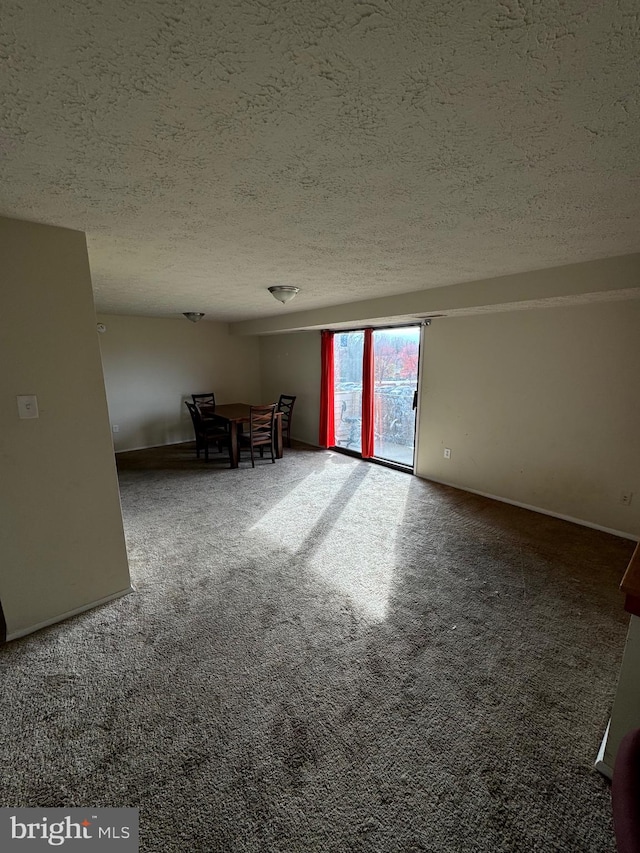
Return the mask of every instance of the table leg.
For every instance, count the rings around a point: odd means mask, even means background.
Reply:
[[[238,468],[239,461],[238,442],[238,433],[237,424],[235,421],[231,421],[230,426],[230,468]]]
[[[276,441],[275,452],[276,458],[283,458],[283,447],[282,424],[282,417],[276,417]]]

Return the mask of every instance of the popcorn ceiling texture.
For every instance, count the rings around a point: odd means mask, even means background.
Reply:
[[[173,0],[64,0],[54,3],[5,0],[0,35],[2,126],[0,137],[0,214],[86,230],[97,306],[100,311],[168,316],[195,309],[217,319],[240,320],[282,312],[264,288],[277,282],[301,286],[297,310],[639,251],[638,40],[640,21],[636,2],[524,0],[321,2],[177,2]]]

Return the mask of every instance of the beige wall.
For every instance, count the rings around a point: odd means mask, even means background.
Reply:
[[[107,331],[99,336],[111,424],[119,426],[119,432],[113,434],[115,451],[161,445],[193,439],[193,429],[184,401],[194,393],[215,391],[217,403],[236,402],[255,402],[260,398],[259,347],[257,338],[229,336],[227,325],[205,320],[194,324],[185,319],[161,319],[130,316],[101,315],[97,318],[106,325]]]
[[[0,458],[2,462],[0,481],[0,565],[0,594],[10,636],[22,633],[129,589],[129,575],[102,374],[85,237],[80,232],[0,218],[2,273],[0,324]],[[18,419],[16,396],[37,394],[39,419]]]
[[[292,426],[292,438],[314,445],[318,445],[319,406],[320,396],[320,332],[300,332],[291,334],[260,337],[260,353],[262,396],[264,401],[277,401],[281,394],[291,394],[296,396]]]
[[[417,474],[504,498],[636,536],[640,534],[640,397],[637,384],[640,373],[640,302],[628,301],[434,320],[426,333]],[[625,490],[635,492],[630,507],[620,504],[620,493]],[[451,460],[443,459],[443,448],[451,448]]]

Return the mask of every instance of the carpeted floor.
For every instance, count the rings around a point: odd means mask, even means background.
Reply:
[[[614,851],[608,783],[592,768],[611,706],[627,625],[618,585],[633,549],[632,542],[434,484],[338,454],[299,448],[279,460],[231,470],[221,461],[196,462],[189,444],[120,455],[119,466],[125,527],[136,594],[10,644],[0,651],[3,679],[1,805],[140,806],[141,851],[245,853],[328,851],[442,851],[490,853],[501,851]]]

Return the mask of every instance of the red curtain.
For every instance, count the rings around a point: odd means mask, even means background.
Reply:
[[[320,410],[319,443],[321,447],[331,447],[335,445],[334,398],[334,333],[324,329],[321,333],[321,389]]]
[[[361,438],[362,448],[362,458],[371,458],[374,454],[374,365],[373,342],[373,330],[369,328],[364,330],[363,371],[362,410],[362,434]]]

